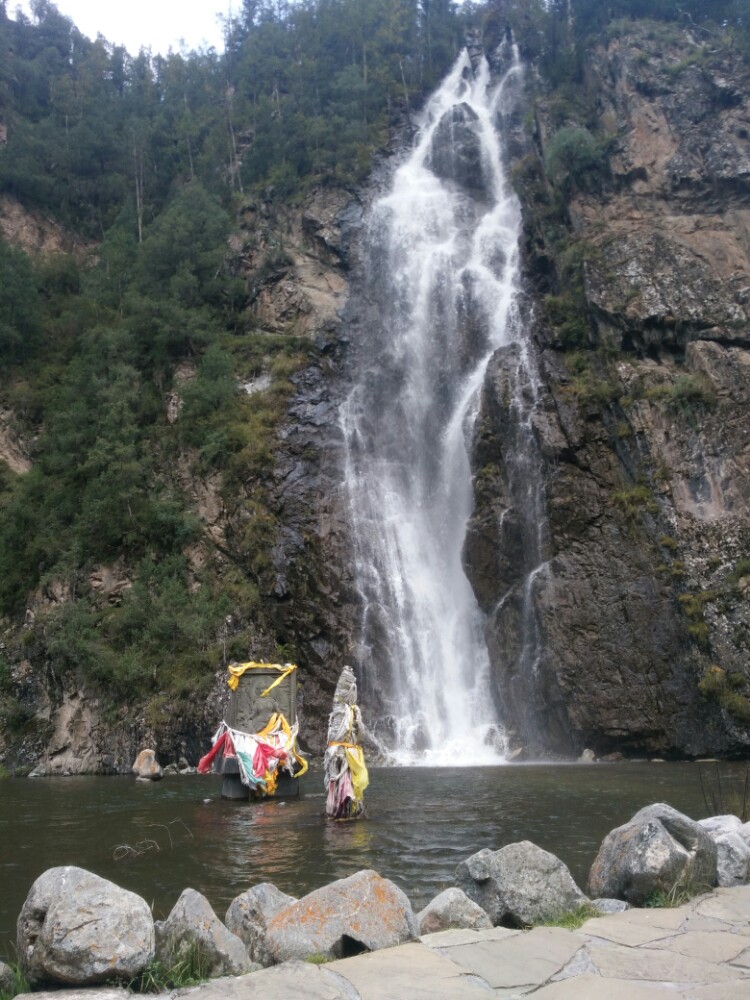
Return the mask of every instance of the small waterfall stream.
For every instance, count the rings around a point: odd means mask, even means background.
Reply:
[[[465,52],[427,105],[411,152],[395,173],[389,191],[372,206],[368,223],[364,280],[370,320],[363,327],[355,385],[339,413],[346,446],[346,478],[355,544],[356,575],[363,607],[360,642],[354,658],[369,724],[397,763],[463,764],[499,762],[506,748],[499,706],[494,702],[483,617],[462,566],[462,549],[473,502],[468,449],[487,363],[496,349],[520,340],[518,310],[520,207],[506,176],[501,145],[502,125],[518,96],[521,70],[517,53],[507,41],[502,79],[493,80],[485,57],[473,68]],[[519,346],[520,369],[527,350]]]

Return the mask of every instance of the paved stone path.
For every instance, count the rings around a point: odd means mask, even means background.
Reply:
[[[526,932],[498,928],[482,931],[455,930],[424,936],[419,941],[318,966],[301,962],[290,962],[241,977],[216,980],[202,986],[179,992],[193,1000],[482,1000],[490,997],[550,1000],[750,1000],[750,886],[716,890],[675,909],[638,909],[591,919],[575,932],[543,926]],[[123,1000],[124,991],[90,990],[45,995],[60,1000]],[[27,1000],[42,1000],[43,994],[27,994]]]
[[[235,979],[218,981],[191,992],[191,1000],[383,1000],[480,1000],[491,995],[505,1000],[531,996],[538,1000],[750,1000],[750,886],[716,890],[675,909],[636,909],[588,920],[578,931],[541,927],[525,932],[497,928],[483,931],[447,931],[422,937],[420,941],[319,966],[293,962]]]

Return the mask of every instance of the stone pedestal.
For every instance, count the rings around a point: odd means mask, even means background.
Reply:
[[[237,689],[231,692],[227,722],[230,728],[248,733],[256,733],[264,729],[273,714],[281,711],[292,727],[296,721],[296,699],[297,695],[296,672],[293,672],[263,698],[262,694],[279,676],[279,671],[270,667],[249,669],[240,677]],[[242,785],[237,758],[220,756],[215,762],[215,770],[223,776],[221,797],[230,800],[247,800],[250,796],[249,787]],[[299,798],[299,782],[285,773],[279,776],[275,799]]]

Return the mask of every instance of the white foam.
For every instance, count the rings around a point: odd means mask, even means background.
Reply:
[[[390,191],[373,206],[369,219],[370,283],[365,295],[379,304],[380,316],[360,346],[361,375],[339,415],[346,443],[346,483],[356,544],[356,575],[363,606],[359,672],[363,701],[371,717],[391,720],[383,728],[395,763],[431,766],[473,766],[502,764],[506,747],[492,693],[490,661],[484,637],[485,621],[463,569],[463,547],[473,499],[468,447],[487,364],[494,350],[519,338],[516,303],[519,277],[520,207],[505,175],[499,130],[507,94],[520,73],[516,52],[510,70],[499,84],[492,84],[486,60],[473,76],[465,53],[427,105],[414,149],[395,174]],[[429,169],[432,140],[443,114],[464,103],[475,113],[486,197],[479,203]],[[484,741],[490,727],[497,733],[492,747]]]

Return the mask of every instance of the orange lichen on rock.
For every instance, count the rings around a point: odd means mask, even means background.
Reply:
[[[268,924],[266,944],[275,962],[306,958],[313,955],[331,959],[399,944],[414,939],[417,933],[416,919],[406,895],[393,883],[368,869],[313,892],[279,912]]]

